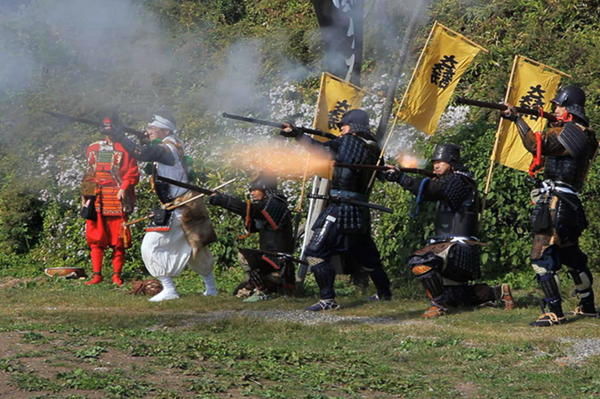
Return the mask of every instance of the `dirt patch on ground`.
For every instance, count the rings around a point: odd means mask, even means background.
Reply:
[[[295,322],[307,325],[342,323],[379,324],[407,324],[415,322],[411,320],[400,321],[390,317],[366,317],[339,315],[331,312],[311,312],[303,310],[281,310],[273,309],[271,310],[247,310],[237,311],[233,310],[229,311],[209,312],[202,315],[190,318],[185,324],[185,326],[191,326],[196,324],[207,323],[237,317],[245,317],[265,319],[269,321],[286,322]],[[163,328],[158,326],[155,328]]]

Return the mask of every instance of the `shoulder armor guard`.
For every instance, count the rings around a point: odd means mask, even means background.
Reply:
[[[583,126],[572,122],[566,122],[558,138],[559,142],[566,148],[570,156],[577,159],[585,155],[587,151],[589,142],[587,129]]]

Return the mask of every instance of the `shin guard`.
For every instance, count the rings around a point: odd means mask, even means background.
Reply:
[[[249,272],[249,278],[250,282],[252,282],[256,289],[260,291],[264,291],[266,288],[262,273],[259,269],[254,269]]]
[[[438,302],[442,301],[444,291],[444,287],[442,278],[440,274],[434,270],[427,266],[419,265],[420,266],[415,266],[412,270],[413,273],[421,282],[426,291],[428,297],[434,302]]]
[[[321,299],[334,299],[335,297],[334,285],[335,279],[335,268],[329,263],[324,261],[320,263],[315,265],[311,269],[313,273],[320,290],[320,295]]]
[[[543,301],[542,311],[544,312],[547,305],[550,312],[555,313],[560,318],[565,317],[562,308],[562,301],[560,293],[558,276],[553,271],[542,275],[537,275],[538,281],[544,293],[545,297]]]

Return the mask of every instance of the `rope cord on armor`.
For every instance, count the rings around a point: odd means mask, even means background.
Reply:
[[[421,182],[419,188],[418,194],[416,200],[416,207],[414,212],[411,211],[409,214],[410,217],[413,218],[417,216],[419,212],[421,203],[423,202],[423,193],[425,186],[425,184],[431,179],[427,178],[424,178]]]
[[[247,204],[245,223],[244,224],[247,231],[247,234],[238,236],[238,239],[244,239],[250,236],[251,234],[251,225],[252,221],[251,212],[251,201],[249,200],[248,199]]]
[[[557,117],[557,120],[564,123],[568,122],[572,122],[573,120],[573,115],[567,112],[566,115],[560,116],[562,117]]]
[[[529,176],[534,177],[543,170],[542,153],[542,139],[541,132],[537,131],[539,132],[534,132],[536,140],[536,154],[531,163],[529,170]]]

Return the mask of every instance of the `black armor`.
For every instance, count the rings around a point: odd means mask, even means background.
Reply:
[[[312,228],[314,234],[305,251],[320,289],[321,299],[332,299],[336,297],[333,287],[335,276],[335,270],[330,262],[333,255],[352,256],[369,275],[377,289],[377,297],[383,299],[391,299],[388,277],[383,268],[378,250],[370,235],[370,213],[367,207],[331,201],[317,219]],[[352,131],[334,139],[323,143],[312,139],[305,135],[298,136],[297,140],[306,146],[318,148],[330,152],[334,161],[341,163],[365,165],[377,165],[380,149],[374,136],[369,130],[369,116],[362,110],[351,110],[342,117],[339,126],[349,125]],[[330,196],[351,198],[361,202],[368,202],[370,191],[369,183],[373,172],[368,170],[351,169],[335,166],[331,182]]]
[[[437,205],[434,226],[436,236],[429,238],[430,245],[416,251],[409,257],[408,266],[419,279],[429,295],[432,307],[424,313],[422,317],[436,317],[444,314],[447,306],[472,306],[499,299],[494,293],[500,288],[493,288],[485,284],[469,285],[470,281],[481,278],[481,263],[479,245],[475,243],[478,235],[480,206],[477,185],[471,174],[462,163],[460,155],[460,147],[450,144],[440,144],[434,149],[432,160],[446,163],[451,166],[448,173],[436,178],[414,178],[406,175],[399,179],[392,175],[387,178],[396,182],[425,201],[437,201]]]
[[[373,165],[377,163],[378,147],[374,137],[368,132],[360,135],[346,134],[339,138],[322,144],[328,149],[334,153],[334,161],[342,163]],[[340,233],[349,234],[368,234],[370,230],[370,213],[368,208],[344,203],[330,203],[314,224],[313,229],[319,229],[324,225],[326,217],[335,210],[336,214],[336,224]],[[334,167],[330,195],[335,196],[352,198],[364,202],[368,202],[369,194],[369,182],[373,172],[368,170],[359,170],[340,167]]]
[[[585,114],[585,93],[577,86],[568,86],[559,92],[551,102],[566,109],[570,115],[562,116],[553,126],[542,133],[539,141],[524,120],[517,115],[514,119],[526,149],[534,154],[539,150],[546,159],[544,171],[544,182],[538,186],[539,194],[532,217],[533,230],[535,234],[531,254],[532,265],[539,283],[544,293],[543,308],[549,310],[538,319],[530,324],[533,326],[549,326],[563,323],[564,319],[557,272],[563,265],[567,266],[576,283],[576,289],[581,299],[578,308],[584,316],[595,315],[594,296],[591,284],[592,278],[587,263],[587,257],[579,247],[578,240],[587,225],[585,213],[578,193],[582,188],[591,163],[595,156],[598,146],[593,130],[588,127],[588,120]],[[580,276],[586,276],[585,282]]]
[[[363,134],[347,134],[331,142],[326,143],[326,145],[330,143],[329,147],[331,151],[335,152],[334,161],[340,163],[368,165],[376,165],[380,150],[374,137],[369,133]],[[335,167],[332,178],[331,185],[332,189],[348,191],[364,195],[368,195],[369,183],[372,175],[372,171]]]
[[[247,228],[250,233],[259,233],[259,248],[262,250],[280,252],[291,254],[293,251],[293,235],[291,219],[291,214],[288,208],[286,199],[281,193],[260,201],[252,201],[249,206],[251,223]],[[210,203],[231,211],[247,219],[248,207],[248,203],[231,196],[225,195],[220,193],[210,197]]]
[[[591,163],[596,153],[598,146],[594,132],[590,129],[574,123],[566,123],[557,135],[558,142],[564,146],[569,155],[562,156],[547,156],[544,172],[544,179],[567,184],[571,186],[577,191],[581,190]],[[553,131],[561,128],[554,128],[550,131]]]
[[[457,172],[443,178],[447,182],[444,189],[444,201],[439,201],[437,207],[435,221],[434,225],[436,238],[449,237],[478,237],[478,222],[480,207],[479,198],[475,181],[469,175],[462,172]]]
[[[292,254],[294,250],[293,246],[293,229],[291,217],[286,198],[281,194],[276,192],[276,180],[271,180],[263,175],[252,182],[250,189],[270,192],[269,196],[262,200],[245,202],[237,198],[219,193],[210,197],[210,203],[231,211],[243,217],[248,223],[246,227],[249,233],[259,233],[259,250],[240,249],[240,253],[245,259],[252,271],[249,280],[258,290],[262,291],[269,288],[277,289],[281,287],[293,290],[294,266],[290,260],[283,260],[274,253]],[[236,288],[234,295],[243,287],[247,286],[247,280]],[[273,273],[277,273],[276,282],[271,278]],[[270,287],[265,281],[272,282]],[[261,276],[257,277],[259,272],[254,270],[260,271]]]

